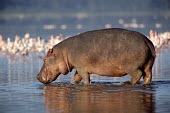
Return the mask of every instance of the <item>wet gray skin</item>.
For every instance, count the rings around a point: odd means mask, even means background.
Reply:
[[[119,77],[124,76],[128,74],[131,76],[131,81],[130,81],[133,85],[138,83],[141,77],[144,77],[143,84],[150,84],[152,77],[152,67],[156,56],[154,47],[151,41],[147,37],[143,35],[138,32],[122,29],[116,28],[110,28],[112,29],[107,29],[91,31],[80,34],[69,38],[57,44],[51,49],[49,51],[44,59],[44,63],[40,72],[37,76],[39,81],[46,84],[50,83],[56,79],[61,74],[67,75],[66,74],[72,71],[72,69],[77,69],[72,82],[74,84],[80,83],[81,80],[83,80],[84,84],[90,84],[90,74],[96,74],[102,76],[106,76]]]

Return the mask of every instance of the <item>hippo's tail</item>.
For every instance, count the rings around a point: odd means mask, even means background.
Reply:
[[[152,57],[155,59],[156,55],[155,47],[154,46],[152,42],[151,42],[148,38],[145,42],[149,48],[151,52]]]

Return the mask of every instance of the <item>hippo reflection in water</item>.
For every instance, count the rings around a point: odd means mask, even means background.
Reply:
[[[90,31],[68,38],[56,45],[48,51],[47,55],[44,59],[44,63],[37,77],[39,81],[46,84],[51,82],[57,79],[60,74],[66,74],[72,71],[75,67],[76,71],[72,83],[79,83],[83,79],[84,84],[90,84],[90,74],[95,74],[103,76],[107,76],[120,77],[129,74],[131,77],[131,84],[135,84],[139,81],[142,76],[143,78],[143,84],[150,84],[152,77],[152,68],[156,56],[155,49],[151,41],[146,37],[139,32],[122,29],[116,28],[109,29],[104,29],[100,30]]]
[[[42,95],[43,97],[46,110],[46,112],[51,113],[56,113],[56,111],[61,112],[61,111],[65,113],[155,113],[155,109],[154,107],[155,105],[154,94],[150,93],[154,91],[154,89],[150,84],[149,87],[142,87],[138,85],[138,87],[120,85],[122,86],[112,85],[110,84],[107,88],[106,86],[101,84],[87,87],[82,86],[76,87],[78,86],[72,86],[66,83],[65,83],[64,87],[62,82],[62,84],[48,85],[41,87],[44,91]]]

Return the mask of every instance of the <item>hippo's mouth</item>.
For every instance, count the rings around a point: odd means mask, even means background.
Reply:
[[[42,72],[43,73],[38,74],[37,77],[38,80],[43,83],[46,84],[53,82],[57,77],[57,75],[53,74],[51,70],[50,69],[46,67]]]
[[[47,82],[50,83],[53,81],[54,81],[55,76],[51,71],[49,68],[45,68],[45,70],[44,71]]]

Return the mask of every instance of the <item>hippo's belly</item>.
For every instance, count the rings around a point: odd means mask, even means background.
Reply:
[[[104,76],[112,76],[115,77],[113,76],[118,77],[123,76],[127,74],[127,73],[122,70],[121,69],[108,67],[109,68],[105,67],[107,68],[91,68],[92,71],[90,73],[99,75]]]

